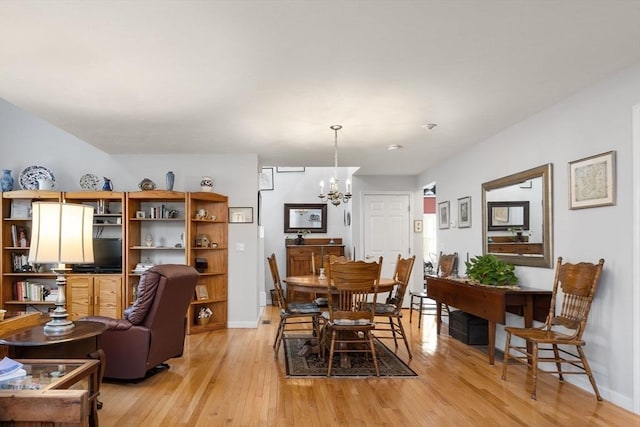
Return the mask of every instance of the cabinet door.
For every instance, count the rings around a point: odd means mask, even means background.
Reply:
[[[93,301],[94,297],[93,290],[93,276],[73,276],[67,278],[66,295],[67,304],[66,305],[70,320],[75,320],[82,317],[92,315],[94,314],[93,307]]]
[[[311,262],[312,250],[308,248],[302,248],[296,247],[294,248],[287,248],[287,276],[295,276],[308,275],[312,274],[312,264]]]
[[[94,308],[94,314],[114,318],[122,318],[122,279],[118,276],[107,276],[103,277],[97,276],[94,279],[94,292],[97,297]]]

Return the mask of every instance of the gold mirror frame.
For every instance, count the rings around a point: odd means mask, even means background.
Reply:
[[[542,232],[542,237],[543,253],[541,256],[533,255],[527,255],[492,253],[492,254],[506,262],[516,265],[552,268],[553,260],[552,250],[553,246],[552,202],[553,198],[552,189],[552,164],[550,163],[491,181],[482,184],[482,199],[483,215],[482,219],[483,241],[483,254],[489,254],[488,223],[488,211],[487,192],[492,190],[519,184],[531,179],[542,178],[542,219],[543,223]]]

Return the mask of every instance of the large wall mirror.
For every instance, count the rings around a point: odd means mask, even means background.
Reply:
[[[534,266],[552,268],[552,234],[552,164],[547,164],[482,184],[483,227],[483,254],[495,254],[497,257],[515,265]]]
[[[327,233],[327,204],[292,204],[288,203],[284,205],[284,233],[295,233],[307,230],[312,233]]]

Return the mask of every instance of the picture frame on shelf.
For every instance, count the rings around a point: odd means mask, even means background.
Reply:
[[[458,228],[471,228],[471,197],[469,196],[458,199]]]
[[[136,211],[136,219],[144,219],[145,217],[145,212],[143,211]]]
[[[209,298],[207,287],[204,285],[197,285],[195,289],[196,295],[197,300],[208,300]]]
[[[615,205],[616,201],[616,151],[610,151],[569,162],[569,209],[577,209]]]
[[[450,229],[450,202],[448,201],[438,203],[438,217],[439,229]]]
[[[259,179],[259,189],[262,191],[270,191],[274,190],[273,172],[273,168],[267,167],[263,167],[260,174]]]
[[[253,207],[228,207],[228,215],[229,223],[253,223]]]

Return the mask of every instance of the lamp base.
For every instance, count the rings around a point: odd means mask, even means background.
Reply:
[[[75,326],[73,322],[65,318],[66,319],[54,319],[45,324],[43,330],[46,335],[60,335],[68,333],[72,330]]]

